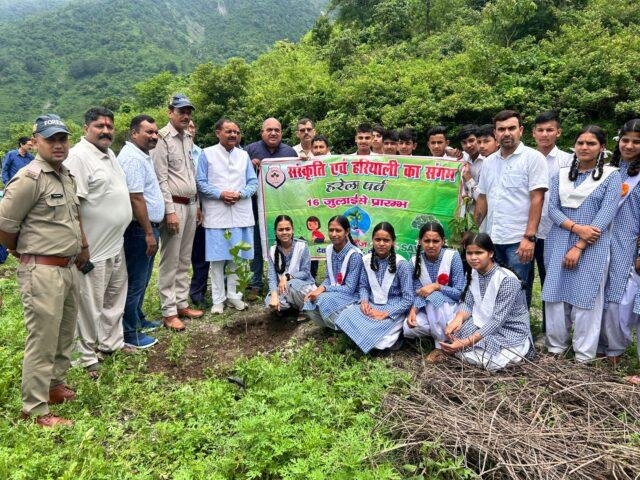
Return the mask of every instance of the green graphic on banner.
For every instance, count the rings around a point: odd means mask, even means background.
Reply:
[[[370,250],[373,226],[382,221],[387,221],[395,227],[397,252],[408,258],[414,253],[419,229],[426,221],[440,221],[449,237],[449,222],[454,216],[458,206],[461,188],[459,168],[460,162],[432,157],[394,156],[379,156],[365,157],[334,155],[302,161],[296,158],[264,160],[261,165],[261,188],[258,196],[262,234],[272,246],[275,240],[273,220],[280,214],[290,215],[294,223],[295,237],[307,240],[312,258],[324,258],[325,246],[330,243],[328,235],[328,219],[336,215],[344,215],[350,220],[352,237],[363,250]]]

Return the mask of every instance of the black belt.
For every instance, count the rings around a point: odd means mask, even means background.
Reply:
[[[143,228],[142,224],[136,220],[131,221],[131,225],[137,226],[141,228]],[[160,224],[158,223],[153,222],[149,222],[152,227],[156,228],[160,228]]]

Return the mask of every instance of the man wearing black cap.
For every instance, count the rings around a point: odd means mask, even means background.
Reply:
[[[68,129],[56,114],[39,116],[33,129],[38,155],[29,165],[19,171],[7,185],[4,198],[0,205],[0,242],[21,259],[16,275],[21,289],[25,323],[28,333],[25,346],[22,380],[23,418],[32,418],[39,426],[48,427],[73,424],[68,420],[51,414],[47,406],[74,399],[75,393],[64,384],[65,375],[70,366],[72,347],[78,309],[78,284],[74,265],[81,269],[89,258],[89,246],[81,228],[78,200],[75,181],[63,163],[69,151]]]
[[[163,322],[165,327],[175,331],[182,331],[185,327],[179,317],[196,318],[203,316],[203,311],[190,308],[188,302],[189,286],[188,271],[191,259],[192,246],[198,217],[197,192],[194,163],[192,157],[193,141],[187,131],[194,107],[184,94],[174,94],[169,105],[169,123],[158,132],[159,137],[156,148],[150,152],[165,204],[165,217],[161,230],[160,257],[158,283],[162,307]]]

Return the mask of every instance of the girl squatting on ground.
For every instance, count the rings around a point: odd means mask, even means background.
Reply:
[[[294,230],[292,219],[286,215],[280,215],[275,219],[274,226],[276,238],[276,244],[269,249],[268,281],[270,294],[265,298],[265,304],[275,311],[282,312],[291,308],[302,309],[305,296],[316,288],[315,282],[310,272],[311,262],[306,241],[293,239]]]
[[[462,301],[454,318],[446,327],[445,332],[448,342],[440,342],[440,347],[446,354],[455,355],[464,361],[493,371],[501,369],[510,364],[519,363],[524,358],[532,358],[535,353],[531,336],[529,315],[522,283],[512,271],[500,266],[494,261],[495,247],[490,237],[484,233],[474,234],[466,246],[466,257],[471,269],[468,275],[467,284],[462,294]]]
[[[392,348],[399,340],[403,322],[414,300],[414,290],[411,264],[400,257],[396,256],[394,245],[396,238],[393,226],[387,222],[381,222],[374,227],[372,239],[373,251],[364,256],[359,282],[359,304],[352,305],[341,312],[336,321],[336,325],[355,342],[365,354],[375,348],[381,350]]]
[[[454,316],[461,293],[465,285],[465,278],[462,260],[459,253],[455,249],[444,248],[445,238],[444,230],[441,224],[437,222],[428,222],[422,226],[419,232],[417,251],[411,262],[414,266],[413,271],[413,290],[416,294],[413,304],[403,324],[403,334],[405,338],[416,338],[428,336],[432,337],[435,343],[435,348],[427,357],[427,361],[436,362],[445,357],[439,345],[441,341],[446,341],[445,330],[447,324]]]
[[[320,325],[336,330],[336,320],[341,311],[359,300],[358,284],[363,264],[361,252],[355,245],[350,233],[350,225],[348,219],[343,216],[334,216],[329,220],[328,227],[331,244],[326,248],[326,277],[322,284],[307,295],[303,309],[308,317]]]

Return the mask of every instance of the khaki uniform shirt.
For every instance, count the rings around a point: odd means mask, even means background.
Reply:
[[[152,159],[165,204],[165,214],[176,213],[171,195],[186,197],[194,197],[197,191],[195,177],[195,169],[192,154],[193,142],[191,137],[186,132],[180,133],[169,123],[159,131],[158,145],[150,153]]]
[[[59,174],[38,155],[30,164],[20,170],[7,185],[3,199],[0,203],[0,229],[8,233],[19,233],[16,250],[21,254],[48,255],[70,257],[80,253],[82,244],[79,216],[79,202],[76,192],[76,183],[66,167],[62,166]]]

